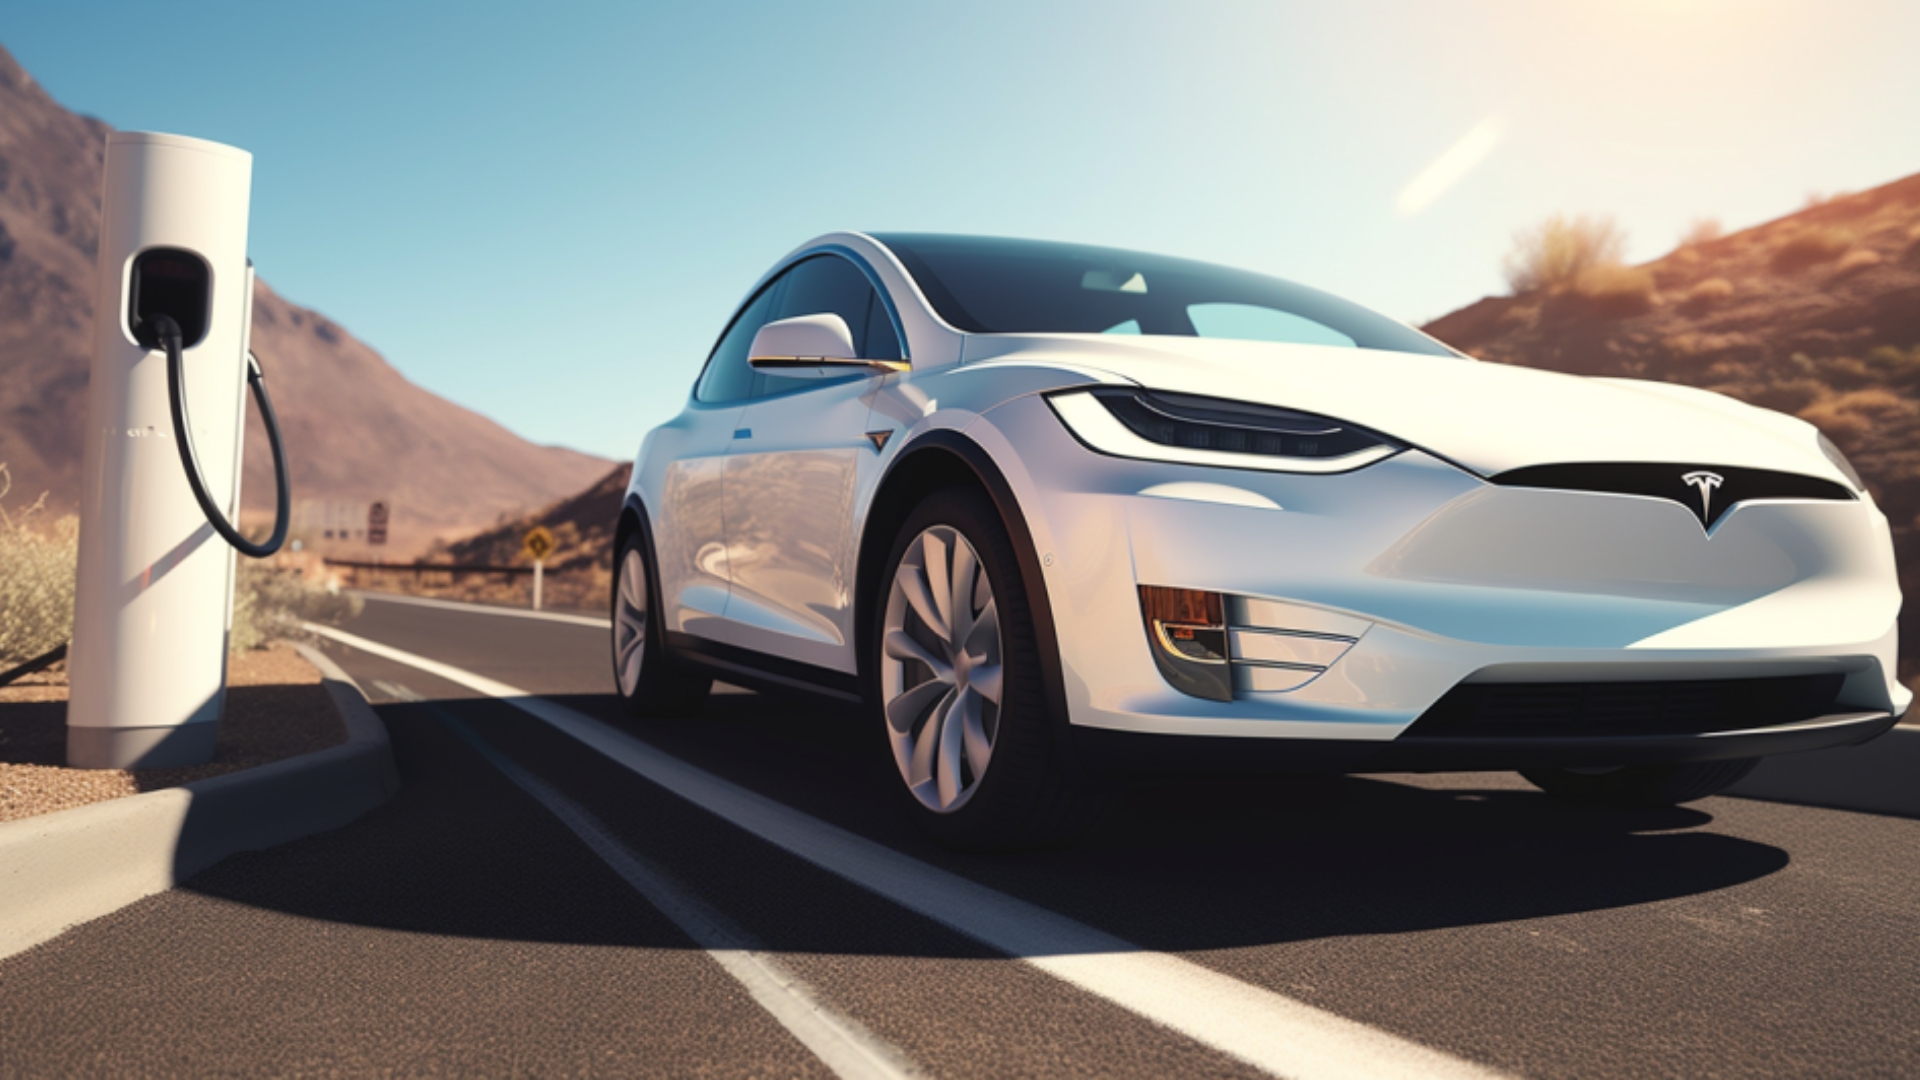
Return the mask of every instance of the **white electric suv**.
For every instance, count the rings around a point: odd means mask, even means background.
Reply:
[[[984,847],[1059,839],[1080,828],[1116,777],[1169,770],[1334,771],[1515,768],[1551,794],[1601,803],[1674,803],[1724,789],[1765,755],[1863,741],[1891,727],[1912,698],[1896,678],[1897,581],[1887,522],[1839,451],[1804,421],[1669,383],[1579,377],[1475,361],[1400,323],[1323,293],[1259,274],[1123,250],[983,237],[836,233],[795,249],[753,288],[714,346],[684,411],[645,437],[618,526],[613,606],[617,686],[635,716],[695,712],[713,680],[824,696],[859,708],[892,748],[903,806],[943,842]]]

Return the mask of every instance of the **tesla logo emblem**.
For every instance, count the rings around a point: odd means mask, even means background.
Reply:
[[[1712,520],[1711,503],[1714,490],[1723,485],[1723,477],[1713,472],[1701,470],[1683,474],[1682,482],[1697,489],[1701,498],[1701,518],[1704,523]]]

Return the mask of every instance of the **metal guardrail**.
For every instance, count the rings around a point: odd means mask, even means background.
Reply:
[[[445,573],[456,577],[465,574],[496,574],[510,577],[533,574],[533,566],[507,566],[476,564],[401,563],[371,561],[341,560],[327,558],[322,560],[325,566],[381,572],[413,573],[417,575]]]

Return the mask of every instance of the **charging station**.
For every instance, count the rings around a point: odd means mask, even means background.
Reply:
[[[259,558],[277,549],[286,532],[289,497],[277,424],[249,346],[253,271],[246,255],[252,158],[246,151],[199,139],[156,133],[122,132],[108,135],[95,294],[95,330],[87,420],[68,717],[68,765],[86,768],[169,767],[210,761],[224,701],[236,550]],[[249,542],[232,524],[238,510],[246,394],[250,384],[271,438],[279,490],[276,528],[266,543]]]

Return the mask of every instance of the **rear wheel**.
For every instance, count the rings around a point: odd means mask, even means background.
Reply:
[[[1043,688],[1043,673],[1029,605],[1011,541],[992,504],[979,492],[958,487],[933,493],[909,515],[894,542],[879,592],[869,666],[872,696],[899,780],[900,803],[923,829],[943,844],[979,850],[1060,843],[1079,834],[1097,815],[1099,796],[1074,783],[1059,759]]]
[[[1737,759],[1672,765],[1627,766],[1607,768],[1550,767],[1519,770],[1523,777],[1553,797],[1588,805],[1619,807],[1647,807],[1675,805],[1715,795],[1743,779],[1758,763],[1760,759]]]
[[[616,685],[628,713],[636,717],[684,716],[697,714],[703,706],[713,680],[681,665],[665,652],[656,605],[652,601],[651,575],[648,568],[649,551],[643,534],[637,529],[624,543],[615,565],[612,596],[613,654]]]

